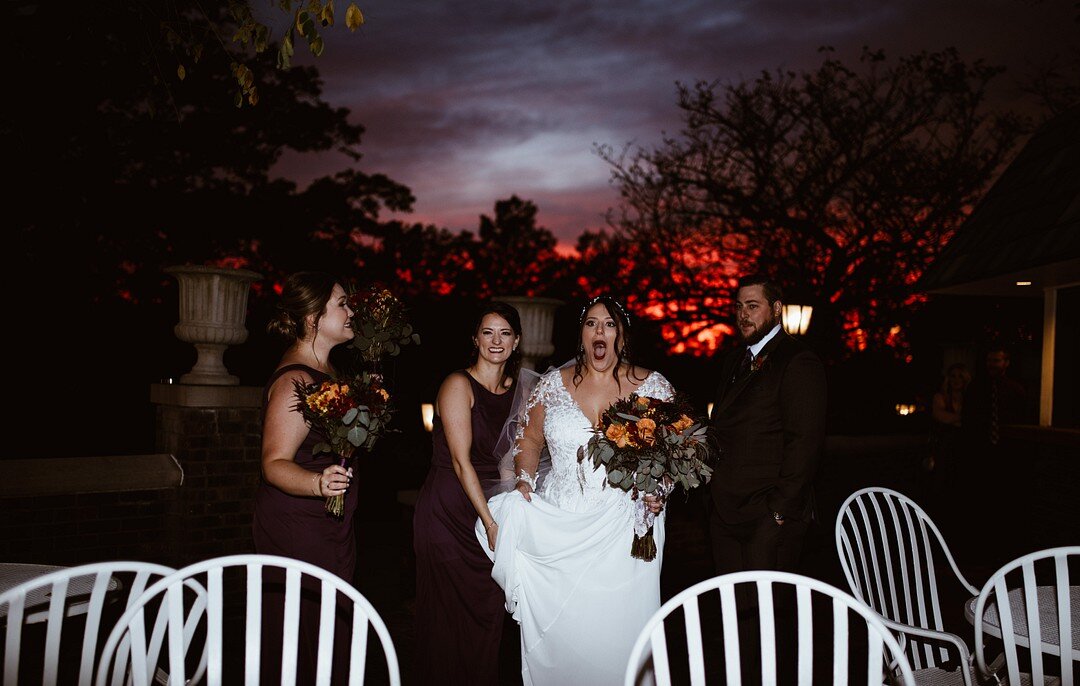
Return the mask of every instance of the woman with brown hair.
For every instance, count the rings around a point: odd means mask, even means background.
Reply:
[[[497,685],[499,646],[505,613],[500,589],[491,576],[492,564],[473,532],[478,517],[485,530],[488,548],[494,549],[498,526],[488,507],[482,485],[499,479],[496,441],[510,413],[520,361],[521,324],[517,310],[508,304],[494,301],[482,307],[472,329],[473,356],[470,366],[450,374],[442,383],[436,399],[431,469],[418,495],[414,518],[414,547],[416,555],[416,597],[417,683]]]
[[[277,315],[268,325],[268,330],[285,338],[290,343],[264,391],[261,477],[255,500],[253,531],[256,552],[293,558],[317,565],[352,583],[355,568],[356,544],[353,519],[358,503],[357,489],[350,485],[352,471],[340,466],[336,456],[330,453],[313,454],[314,445],[328,440],[319,430],[310,427],[296,407],[295,385],[326,381],[336,374],[329,360],[331,349],[353,338],[350,322],[352,315],[343,286],[329,274],[301,271],[290,276],[284,283]],[[261,683],[278,683],[281,658],[281,635],[283,620],[283,581],[268,573],[264,583],[263,641]],[[317,588],[312,600],[305,585],[301,605],[300,643],[297,658],[297,683],[314,683],[319,622]],[[334,644],[343,639],[344,654],[335,648],[333,676],[336,683],[347,678],[349,625],[339,621]],[[334,518],[325,509],[325,498],[345,493],[343,518]]]

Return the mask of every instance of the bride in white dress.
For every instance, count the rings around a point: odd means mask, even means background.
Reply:
[[[489,499],[489,506],[498,526],[492,575],[505,592],[507,608],[521,627],[522,675],[524,685],[621,684],[635,637],[660,605],[659,577],[663,559],[664,525],[660,499],[632,499],[629,493],[606,484],[606,471],[577,463],[578,449],[591,437],[591,428],[611,403],[632,393],[669,400],[674,391],[661,374],[627,364],[628,321],[617,301],[602,296],[590,302],[582,312],[580,348],[575,365],[545,373],[528,400],[515,448],[514,465],[518,475],[515,489]],[[653,522],[657,558],[648,563],[630,556],[636,522],[639,528]],[[533,493],[541,452],[545,444],[551,456],[551,469]],[[486,551],[488,537],[478,521],[477,536]]]

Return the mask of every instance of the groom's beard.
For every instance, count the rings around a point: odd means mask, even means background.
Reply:
[[[771,318],[760,327],[754,329],[753,333],[748,336],[743,336],[741,327],[738,330],[741,338],[746,346],[751,346],[761,341],[776,325],[780,323],[780,317],[776,316]]]

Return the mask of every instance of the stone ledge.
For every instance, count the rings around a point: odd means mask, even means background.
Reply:
[[[183,471],[177,460],[170,454],[140,455],[0,460],[0,498],[13,498],[98,493],[162,490],[178,487],[183,483]]]
[[[150,384],[150,400],[151,404],[199,408],[258,408],[262,406],[263,388],[248,386],[227,386],[176,384],[158,384]]]

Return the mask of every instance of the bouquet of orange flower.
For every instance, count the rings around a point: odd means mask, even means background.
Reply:
[[[420,337],[413,330],[407,319],[404,304],[388,290],[378,286],[372,286],[366,289],[352,293],[349,297],[349,305],[354,313],[351,323],[355,335],[349,347],[357,350],[365,361],[376,363],[385,355],[394,356],[399,353],[401,347],[410,343],[419,345]]]
[[[604,411],[587,444],[578,449],[578,463],[590,460],[594,469],[605,466],[608,483],[631,493],[635,501],[643,494],[664,496],[675,487],[680,486],[687,491],[709,481],[712,472],[704,422],[695,421],[687,404],[631,394],[628,398],[617,401]],[[648,561],[655,559],[656,548],[651,517],[644,522],[635,524],[635,535],[631,550],[632,557]]]
[[[318,430],[327,440],[314,445],[313,454],[331,452],[339,456],[339,464],[344,467],[348,464],[357,448],[371,450],[379,436],[386,430],[391,414],[390,396],[384,387],[381,375],[365,372],[346,380],[333,380],[309,384],[299,381],[295,382],[296,408],[312,428]],[[327,497],[326,510],[336,517],[341,517],[344,510],[344,495]]]

